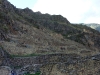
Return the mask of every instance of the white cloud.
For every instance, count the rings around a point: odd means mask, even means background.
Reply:
[[[95,23],[99,23],[100,25],[100,17],[91,17],[87,18],[88,19],[84,22],[87,23],[93,23],[91,22]]]
[[[43,13],[56,14],[60,14],[67,18],[67,19],[72,23],[87,22],[85,23],[91,22],[98,23],[96,22],[100,23],[100,22],[96,20],[99,20],[100,16],[99,14],[100,12],[100,8],[99,10],[100,4],[100,0],[38,0],[36,4],[34,5],[33,10],[34,11],[39,11]]]

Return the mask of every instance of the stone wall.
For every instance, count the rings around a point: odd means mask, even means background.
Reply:
[[[41,64],[43,65],[51,63],[74,63],[78,62],[81,58],[79,55],[73,54],[48,54],[50,55],[45,55],[30,57],[17,57],[10,59],[10,64],[13,66],[23,66],[28,65]]]

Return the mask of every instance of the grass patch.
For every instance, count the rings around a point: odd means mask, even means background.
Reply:
[[[23,75],[40,75],[41,72],[35,72],[37,73],[33,74],[27,73]]]
[[[22,55],[11,55],[11,57],[28,57],[35,56],[39,56],[41,54],[37,54],[33,53],[32,54]]]
[[[19,69],[23,66],[14,66],[15,69]]]
[[[54,53],[56,52],[48,52],[46,53],[41,53],[35,54],[35,53],[24,55],[10,55],[11,58],[18,57],[31,57],[44,55],[55,54],[59,54],[59,52]]]

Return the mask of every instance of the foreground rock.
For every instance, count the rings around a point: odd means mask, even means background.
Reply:
[[[0,66],[0,75],[11,75],[11,68],[7,66]]]

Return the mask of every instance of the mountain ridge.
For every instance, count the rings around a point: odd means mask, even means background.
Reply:
[[[100,33],[100,24],[95,23],[92,23],[88,24],[82,24],[85,25],[94,29],[99,31]]]

